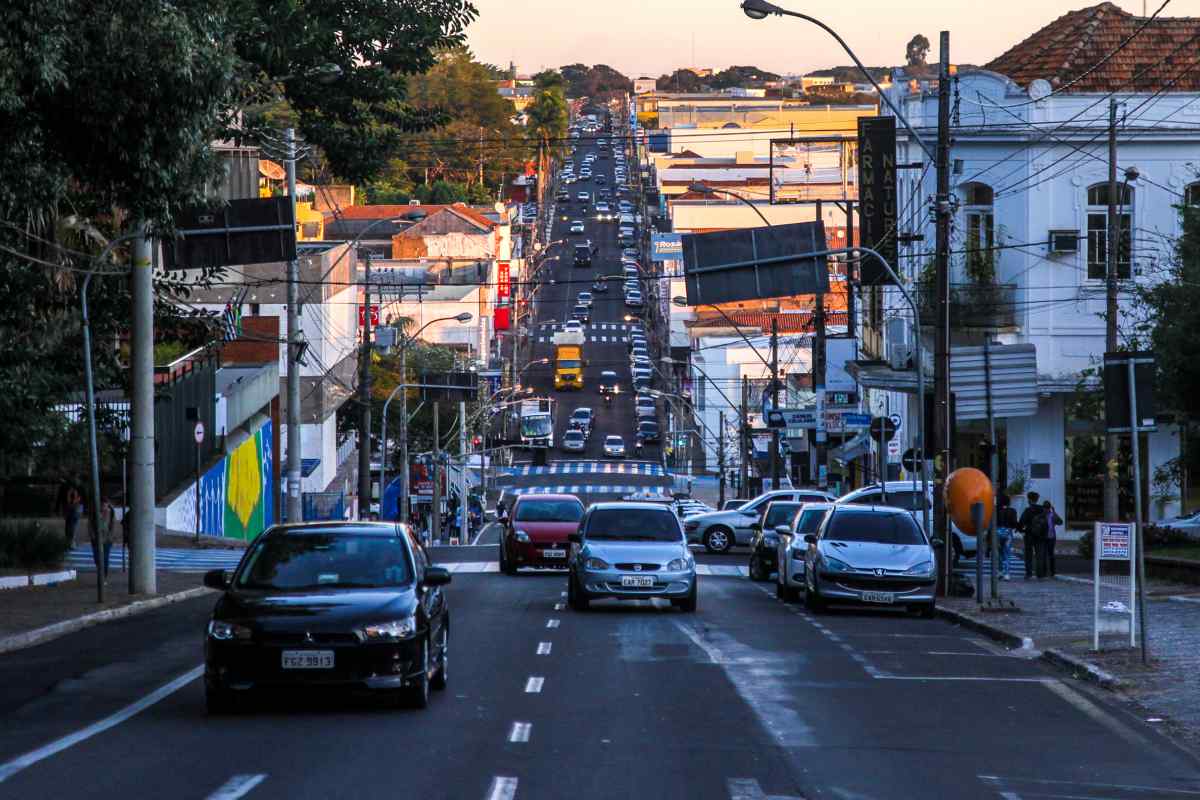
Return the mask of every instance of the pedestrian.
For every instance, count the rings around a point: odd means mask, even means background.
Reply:
[[[1050,578],[1056,575],[1055,549],[1056,545],[1056,529],[1063,524],[1062,518],[1057,515],[1050,500],[1044,500],[1043,505],[1046,521],[1046,535],[1043,551],[1044,570]]]
[[[997,532],[1000,562],[999,566],[1000,580],[1010,580],[1010,562],[1012,550],[1012,541],[1018,522],[1017,514],[1011,506],[1011,500],[1007,494],[1000,494],[998,498],[997,523]]]
[[[497,520],[502,524],[507,521],[507,513],[506,504],[502,498],[496,502],[496,512]]]
[[[92,548],[94,562],[103,580],[107,581],[112,543],[112,531],[114,519],[114,508],[109,499],[106,497],[102,499],[99,511],[99,529],[90,531],[89,537]]]
[[[67,481],[63,496],[62,510],[64,518],[64,532],[68,548],[74,547],[77,526],[83,515],[83,499],[81,494],[74,483]]]
[[[1017,528],[1023,534],[1024,563],[1026,580],[1032,579],[1035,575],[1036,557],[1036,545],[1030,527],[1033,518],[1041,516],[1044,520],[1043,510],[1038,506],[1040,495],[1034,491],[1029,491],[1027,495],[1027,506],[1020,515]]]

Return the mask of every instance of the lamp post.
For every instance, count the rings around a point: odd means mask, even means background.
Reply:
[[[691,182],[687,190],[709,196],[716,194],[722,194],[730,196],[749,206],[759,217],[767,227],[772,227],[771,222],[766,218],[758,207],[749,199],[743,195],[729,190],[713,188],[702,182]]]
[[[386,476],[389,452],[387,440],[388,409],[396,394],[407,387],[407,347],[410,342],[416,340],[425,328],[437,322],[454,321],[465,323],[472,319],[471,312],[463,312],[458,315],[436,318],[425,323],[410,337],[402,337],[400,344],[401,362],[401,379],[399,384],[394,388],[385,402],[382,414],[382,426],[381,435],[382,447],[380,492],[381,502],[387,486]],[[402,391],[401,456],[404,466],[401,478],[401,494],[399,504],[400,522],[408,506],[409,479],[407,440],[408,421],[407,408],[407,391]],[[380,514],[382,518],[385,512],[381,504]]]
[[[740,6],[748,18],[761,21],[771,15],[782,16],[789,16],[807,21],[819,27],[834,38],[852,60],[861,73],[874,88],[881,99],[923,150],[931,161],[935,160],[935,154],[916,132],[898,108],[881,88],[875,79],[840,35],[827,25],[814,17],[782,8],[764,0],[742,0]]]

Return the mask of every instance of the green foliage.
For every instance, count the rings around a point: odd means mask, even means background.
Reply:
[[[568,107],[561,84],[550,82],[543,85],[539,82],[540,87],[534,95],[534,100],[526,110],[527,128],[532,137],[546,147],[560,145],[565,139],[569,123]],[[540,72],[538,77],[548,74]],[[548,73],[555,76],[559,73]]]
[[[620,72],[605,64],[599,64],[589,67],[581,63],[562,66],[559,71],[565,83],[565,95],[572,98],[587,97],[601,101],[623,92],[632,92],[632,81]]]
[[[776,81],[780,79],[780,75],[752,66],[733,66],[716,73],[706,80],[713,89],[721,89],[753,86],[768,81]]]
[[[70,547],[66,539],[60,531],[50,528],[40,521],[20,519],[0,519],[0,568],[34,569],[59,567],[63,562]]]
[[[704,85],[701,79],[691,69],[677,69],[673,73],[661,75],[656,81],[656,90],[680,93],[688,93],[701,91]]]

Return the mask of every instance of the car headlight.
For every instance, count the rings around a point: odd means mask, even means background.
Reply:
[[[666,566],[667,571],[682,571],[689,568],[689,560],[684,558],[678,558],[671,560]]]
[[[363,633],[368,641],[391,641],[412,638],[415,634],[417,628],[415,614],[401,619],[364,627]]]
[[[925,561],[917,564],[906,570],[903,574],[913,576],[933,576],[933,561]]]
[[[252,631],[247,627],[227,622],[216,620],[211,620],[208,626],[208,634],[213,640],[224,641],[240,640],[244,641],[252,638]]]
[[[610,569],[610,565],[602,559],[595,557],[588,557],[584,563],[585,569],[592,570],[605,570]]]
[[[835,558],[826,556],[824,560],[825,565],[828,570],[832,572],[846,572],[851,571],[851,567],[847,564]]]
[[[519,542],[527,543],[530,542],[530,538],[526,531],[520,530],[514,530],[514,538]]]

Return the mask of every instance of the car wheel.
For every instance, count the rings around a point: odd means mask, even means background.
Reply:
[[[443,628],[442,639],[442,643],[440,649],[439,666],[437,672],[431,680],[431,686],[433,690],[439,691],[443,691],[447,688],[448,678],[449,638],[449,627],[447,623]]]
[[[936,601],[919,606],[917,612],[920,617],[924,619],[931,619],[935,616],[936,608]]]
[[[590,603],[589,599],[581,588],[577,586],[577,583],[573,576],[568,577],[568,603],[574,611],[584,611],[588,610]]]
[[[806,584],[805,597],[805,603],[808,609],[814,613],[818,614],[824,612],[827,606],[823,598],[820,597],[819,592],[816,588],[815,581],[811,587]]]
[[[766,582],[769,578],[769,573],[762,562],[762,559],[756,554],[751,556],[749,564],[749,575],[750,579],[756,582]]]
[[[510,576],[516,575],[517,569],[506,556],[506,548],[502,541],[500,548],[500,569],[503,574]]]
[[[797,589],[785,583],[786,579],[785,569],[782,566],[778,571],[776,585],[776,597],[786,602],[796,602],[798,595]]]
[[[727,528],[718,526],[710,529],[705,533],[704,542],[707,551],[711,553],[726,553],[732,548],[734,541],[733,532]]]
[[[962,543],[961,542],[956,534],[951,534],[952,552],[952,564],[955,566],[964,555]]]
[[[209,715],[225,715],[233,712],[234,706],[232,694],[229,690],[216,689],[205,686],[205,700],[206,710]]]
[[[415,683],[408,688],[408,704],[414,709],[424,709],[428,707],[430,698],[430,681],[429,672],[430,664],[429,643],[428,638],[423,638],[420,645],[421,649],[419,660],[421,669]]]
[[[684,613],[695,613],[698,605],[698,584],[694,582],[691,591],[687,597],[678,599],[672,601],[673,605],[681,609]]]

